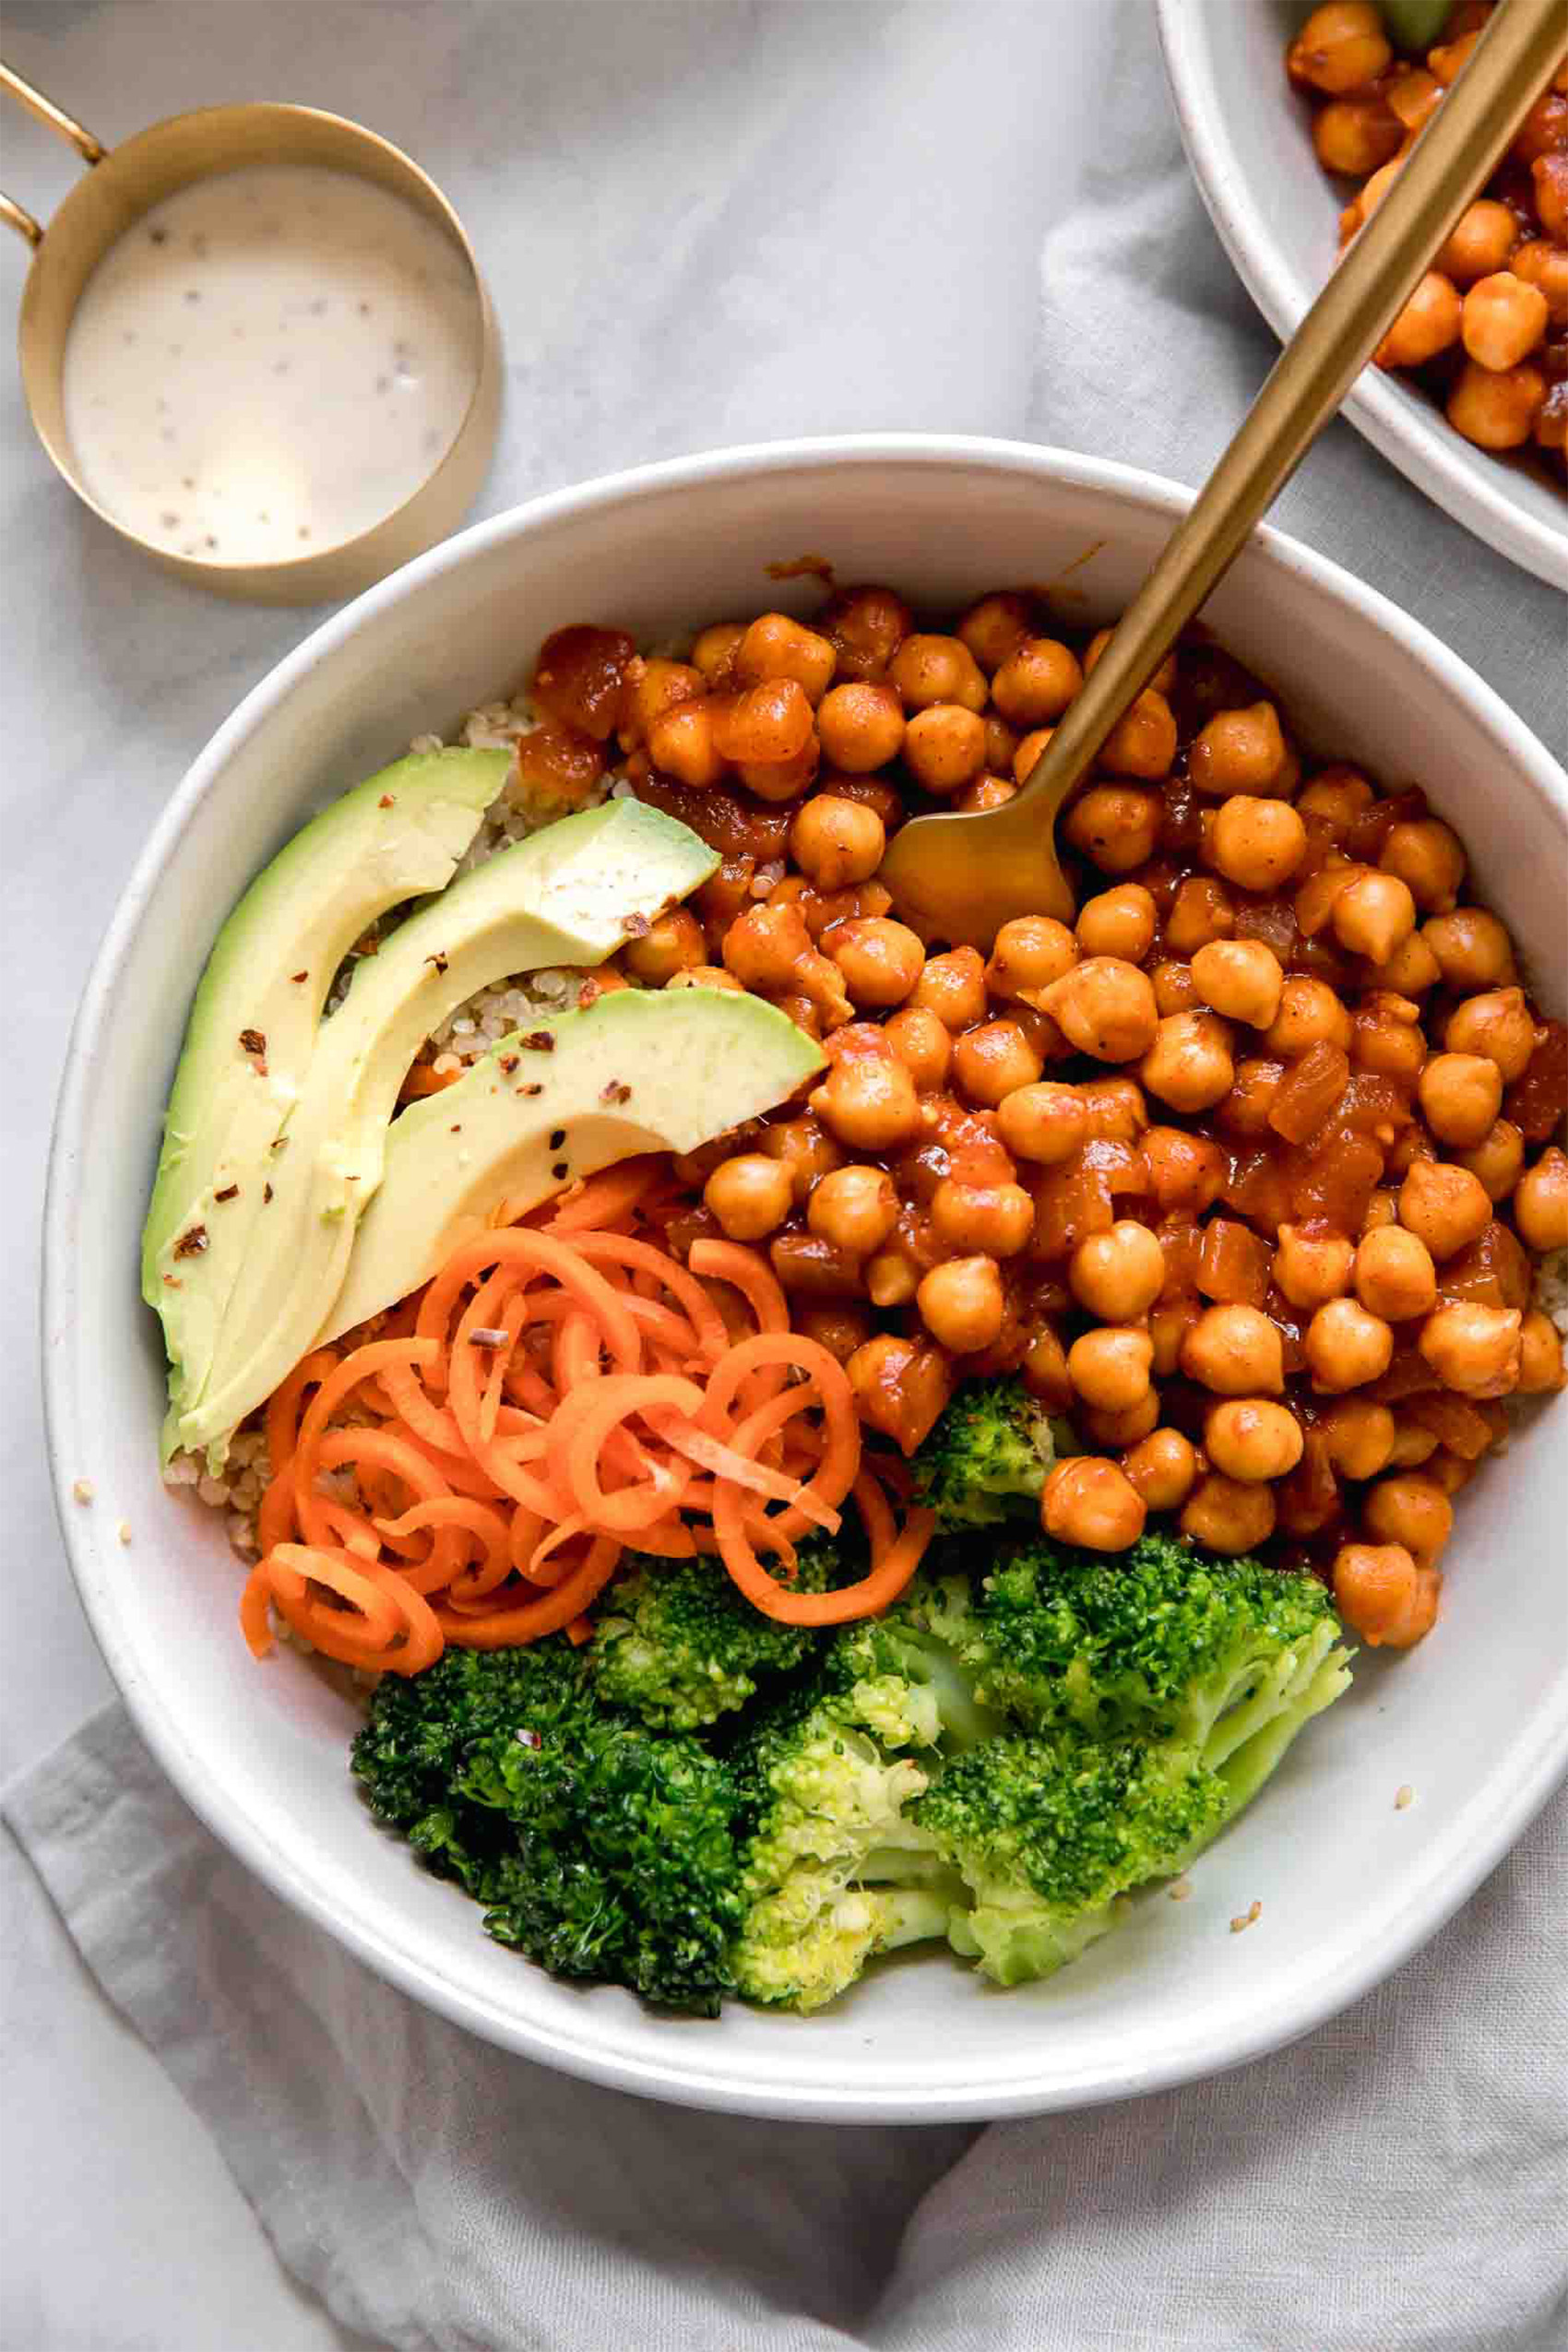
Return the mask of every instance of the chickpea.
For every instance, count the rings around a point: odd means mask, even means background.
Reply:
[[[1286,746],[1277,710],[1271,702],[1260,701],[1251,707],[1219,711],[1206,723],[1189,749],[1188,773],[1196,790],[1218,797],[1237,793],[1266,795],[1286,765]]]
[[[1188,1438],[1172,1427],[1158,1427],[1123,1456],[1123,1471],[1149,1511],[1165,1512],[1175,1510],[1186,1500],[1197,1478],[1197,1457]]]
[[[775,1159],[761,1153],[744,1153],[722,1161],[707,1179],[702,1198],[731,1241],[754,1241],[774,1232],[784,1221],[792,1207],[792,1187],[789,1170]]]
[[[1363,1236],[1398,1222],[1397,1196],[1386,1189],[1380,1188],[1373,1191],[1369,1198],[1362,1220],[1360,1230]]]
[[[1206,1309],[1185,1336],[1181,1350],[1180,1364],[1188,1376],[1217,1394],[1234,1396],[1282,1393],[1284,1386],[1282,1341],[1278,1329],[1261,1311],[1237,1303],[1225,1303]]]
[[[1266,1483],[1245,1483],[1210,1470],[1201,1478],[1180,1515],[1179,1525],[1182,1532],[1208,1550],[1224,1556],[1250,1552],[1267,1540],[1276,1525],[1277,1508]]]
[[[1417,1159],[1406,1172],[1397,1195],[1400,1223],[1421,1239],[1435,1260],[1441,1262],[1479,1238],[1491,1216],[1491,1204],[1483,1185],[1469,1170],[1453,1163]]]
[[[1108,735],[1098,755],[1099,765],[1113,776],[1155,780],[1169,776],[1175,760],[1178,738],[1175,718],[1164,696],[1154,687],[1143,689]]]
[[[968,1102],[990,1109],[999,1105],[1007,1095],[1039,1078],[1044,1062],[1017,1022],[1001,1018],[965,1032],[955,1043],[952,1070],[956,1089]]]
[[[1153,1370],[1162,1379],[1171,1377],[1180,1368],[1182,1349],[1204,1311],[1200,1301],[1190,1294],[1158,1302],[1148,1315],[1147,1324],[1154,1348]]]
[[[1518,1182],[1514,1194],[1514,1218],[1520,1237],[1531,1250],[1543,1253],[1568,1246],[1568,1157],[1556,1146],[1549,1146]]]
[[[816,1182],[843,1163],[843,1155],[835,1140],[829,1137],[814,1118],[808,1114],[773,1123],[765,1130],[759,1141],[759,1148],[785,1167],[790,1177],[794,1201],[798,1206],[806,1200]]]
[[[1158,1300],[1165,1278],[1164,1253],[1158,1238],[1149,1228],[1133,1219],[1122,1219],[1103,1232],[1085,1236],[1076,1245],[1069,1264],[1068,1279],[1073,1294],[1084,1309],[1106,1323],[1130,1323],[1146,1313]]]
[[[809,1229],[845,1249],[862,1255],[875,1252],[888,1237],[897,1223],[901,1205],[891,1177],[880,1169],[853,1163],[826,1174],[812,1190],[806,1211]]]
[[[906,720],[897,692],[891,686],[855,679],[830,688],[817,710],[816,725],[823,754],[832,766],[849,774],[867,774],[896,758],[905,741]]]
[[[1258,891],[1275,891],[1294,873],[1305,852],[1307,837],[1303,820],[1288,802],[1235,794],[1226,798],[1216,814],[1206,853],[1220,873],[1242,888]]]
[[[908,722],[904,741],[904,762],[911,776],[929,793],[944,797],[956,793],[979,775],[986,763],[986,725],[978,713],[957,703],[934,703],[918,711]]]
[[[1334,1395],[1381,1378],[1393,1358],[1393,1333],[1383,1317],[1371,1313],[1354,1299],[1344,1297],[1327,1301],[1314,1313],[1302,1338],[1303,1351],[1316,1389]]]
[[[754,904],[732,921],[724,935],[721,951],[726,968],[744,987],[765,993],[787,989],[795,981],[802,960],[814,951],[802,916],[795,904]]]
[[[1347,831],[1356,819],[1372,805],[1377,796],[1368,779],[1343,764],[1333,764],[1322,769],[1301,791],[1295,804],[1303,815],[1316,815],[1339,833]]]
[[[1122,1410],[1107,1410],[1081,1403],[1073,1408],[1079,1433],[1084,1442],[1107,1453],[1123,1453],[1147,1436],[1158,1423],[1160,1408],[1158,1396],[1151,1387],[1138,1402]]]
[[[1467,1396],[1483,1399],[1507,1395],[1516,1386],[1521,1367],[1523,1317],[1520,1310],[1495,1308],[1465,1300],[1438,1306],[1424,1324],[1418,1343],[1421,1355],[1445,1386]]]
[[[1168,699],[1176,683],[1178,675],[1177,657],[1172,653],[1166,655],[1147,683]],[[1110,643],[1112,632],[1109,626],[1096,632],[1087,647],[1083,659],[1083,667],[1086,676],[1091,671]]]
[[[949,1031],[956,1034],[984,1019],[987,1009],[985,965],[977,949],[965,945],[927,959],[910,997],[912,1006],[932,1012]]]
[[[1165,921],[1165,945],[1172,956],[1190,957],[1200,948],[1234,932],[1235,904],[1224,883],[1208,876],[1193,876],[1182,881],[1175,890]]]
[[[991,697],[1003,718],[1015,726],[1029,730],[1057,719],[1082,686],[1084,674],[1076,658],[1065,645],[1049,637],[1030,636],[1022,641],[998,668],[992,682]]]
[[[919,1091],[926,1094],[940,1089],[946,1082],[952,1059],[953,1044],[948,1032],[933,1013],[920,1007],[907,1006],[885,1023],[884,1034],[897,1058],[909,1071]]]
[[[993,711],[988,710],[983,719],[985,732],[985,768],[1003,778],[1011,777],[1021,739],[1017,731]]]
[[[1507,270],[1488,275],[1471,285],[1463,300],[1462,341],[1471,360],[1489,371],[1501,372],[1515,368],[1544,339],[1550,318],[1546,300],[1541,291]]]
[[[912,1078],[901,1063],[894,1059],[858,1055],[836,1062],[824,1083],[810,1097],[811,1108],[840,1141],[853,1150],[892,1151],[912,1141],[921,1129],[921,1111]]]
[[[1200,999],[1223,1017],[1266,1030],[1277,1016],[1285,977],[1277,956],[1264,942],[1251,939],[1213,940],[1197,950],[1191,962],[1193,983]]]
[[[846,992],[855,1005],[884,1008],[898,1005],[908,998],[922,970],[925,959],[923,944],[911,929],[884,916],[842,921],[829,928],[822,942],[842,975]]]
[[[1384,34],[1378,8],[1369,0],[1330,0],[1313,10],[1288,52],[1287,64],[1290,77],[1333,95],[1360,89],[1376,80],[1392,62],[1393,51]]]
[[[1333,1576],[1335,1604],[1345,1623],[1371,1646],[1409,1647],[1422,1638],[1435,1621],[1442,1579],[1435,1569],[1420,1570],[1403,1544],[1380,1546],[1354,1543],[1341,1546],[1335,1559]]]
[[[1138,1066],[1146,1089],[1177,1111],[1190,1114],[1212,1106],[1229,1094],[1236,1077],[1228,1031],[1223,1022],[1208,1012],[1170,1016],[1159,1022],[1153,1044]]]
[[[1043,1324],[1031,1336],[1020,1367],[1020,1375],[1030,1395],[1055,1412],[1065,1411],[1072,1401],[1072,1390],[1066,1369],[1066,1359],[1058,1335],[1049,1324]]]
[[[1144,1503],[1115,1461],[1101,1456],[1077,1455],[1057,1463],[1048,1476],[1041,1497],[1040,1515],[1043,1530],[1058,1541],[1098,1551],[1113,1552],[1128,1550],[1143,1534],[1146,1515]]]
[[[700,633],[692,647],[692,663],[711,688],[728,688],[733,682],[736,659],[748,624],[741,623],[722,623],[711,625]]]
[[[1395,1441],[1388,1467],[1397,1470],[1420,1467],[1437,1452],[1438,1442],[1435,1433],[1404,1415],[1396,1421]]]
[[[1550,1316],[1538,1310],[1526,1311],[1521,1330],[1520,1364],[1516,1390],[1518,1394],[1555,1393],[1562,1388],[1568,1376],[1564,1370],[1562,1336]]]
[[[1436,256],[1432,267],[1458,286],[1467,287],[1506,267],[1521,235],[1518,219],[1505,204],[1482,197],[1467,207]]]
[[[735,674],[742,685],[786,678],[802,685],[813,705],[820,703],[833,677],[837,660],[836,649],[829,640],[780,612],[770,612],[751,623],[733,657]]]
[[[1556,151],[1537,155],[1530,167],[1536,212],[1541,230],[1558,246],[1568,246],[1568,155]]]
[[[1066,839],[1101,872],[1123,875],[1145,864],[1152,855],[1161,822],[1164,802],[1158,794],[1123,785],[1093,785],[1069,806],[1062,822]]]
[[[825,792],[805,802],[796,815],[790,827],[790,849],[795,862],[820,889],[835,890],[868,880],[879,868],[885,848],[885,827],[875,811],[860,802]]]
[[[1552,325],[1560,329],[1568,324],[1568,250],[1543,240],[1533,240],[1515,249],[1509,263],[1515,276],[1539,290],[1547,303]]]
[[[962,814],[980,814],[1003,805],[1016,796],[1017,787],[1008,777],[982,772],[958,792],[953,806]]]
[[[1002,1330],[1004,1314],[1004,1297],[998,1267],[991,1257],[978,1254],[952,1259],[930,1270],[919,1283],[915,1299],[921,1317],[932,1338],[954,1354],[973,1353],[993,1346]]]
[[[1453,1159],[1480,1181],[1493,1205],[1503,1202],[1515,1190],[1524,1165],[1524,1138],[1519,1129],[1509,1121],[1499,1118],[1479,1143],[1468,1150],[1456,1150]]]
[[[1085,1111],[1087,1139],[1134,1144],[1149,1125],[1146,1097],[1134,1081],[1121,1075],[1105,1075],[1083,1081],[1074,1089]]]
[[[906,1305],[915,1299],[921,1277],[920,1269],[897,1246],[875,1253],[865,1265],[863,1275],[867,1294],[876,1308],[889,1310]]]
[[[984,709],[988,697],[986,680],[967,646],[956,636],[915,633],[905,637],[893,657],[888,672],[890,682],[907,711],[919,710],[938,703],[956,703],[977,714]],[[1015,716],[998,695],[997,706],[1005,719]]]
[[[1304,1448],[1303,1431],[1289,1408],[1263,1398],[1230,1398],[1209,1408],[1205,1420],[1205,1449],[1216,1470],[1227,1478],[1246,1483],[1286,1477],[1301,1460]]]
[[[1012,775],[1018,787],[1026,784],[1056,731],[1052,728],[1047,727],[1030,731],[1016,741],[1011,765]]]
[[[1174,1013],[1201,1009],[1201,1003],[1189,963],[1171,959],[1161,959],[1150,968],[1149,975],[1158,1017],[1165,1017]]]
[[[1509,934],[1501,921],[1485,909],[1461,907],[1447,914],[1434,917],[1422,926],[1422,936],[1434,956],[1443,985],[1460,995],[1490,990],[1513,978],[1513,952]]]
[[[700,964],[677,970],[664,985],[669,988],[700,987],[720,992],[745,992],[743,984],[730,972],[711,965]]]
[[[1086,1333],[1074,1343],[1067,1356],[1068,1372],[1076,1395],[1088,1406],[1106,1411],[1123,1411],[1141,1403],[1149,1391],[1153,1348],[1146,1332],[1129,1328],[1103,1327]]]
[[[1077,964],[1080,953],[1072,930],[1050,916],[1019,916],[1004,925],[996,935],[991,958],[985,968],[985,980],[992,997],[1012,998],[1044,988]]]
[[[1429,1059],[1420,1072],[1418,1090],[1422,1112],[1430,1130],[1441,1142],[1473,1149],[1490,1133],[1501,1111],[1503,1075],[1494,1062],[1476,1053],[1446,1051]]]
[[[1088,899],[1078,912],[1075,927],[1076,943],[1083,955],[1110,956],[1140,964],[1153,944],[1157,921],[1157,909],[1152,895],[1140,884],[1123,884]]]
[[[646,933],[629,940],[622,953],[622,962],[629,974],[649,985],[663,986],[678,973],[695,968],[706,960],[706,945],[701,929],[693,915],[683,906],[654,921]]]
[[[1022,1086],[1002,1099],[997,1108],[997,1127],[1003,1142],[1014,1158],[1051,1165],[1072,1157],[1082,1146],[1087,1135],[1087,1119],[1084,1104],[1072,1086],[1039,1081]]]
[[[1418,1078],[1426,1060],[1427,1043],[1420,1026],[1420,1006],[1392,991],[1369,992],[1360,1002],[1353,1017],[1352,1061],[1357,1067],[1408,1082]]]
[[[1452,279],[1434,268],[1424,275],[1373,353],[1375,363],[1386,370],[1420,367],[1452,347],[1460,339],[1463,301]]]
[[[1072,1046],[1102,1061],[1119,1063],[1134,1059],[1153,1046],[1160,1026],[1151,984],[1141,968],[1120,958],[1098,956],[1083,960],[1045,991],[1041,1002]]]
[[[1387,1467],[1394,1453],[1396,1439],[1395,1417],[1385,1405],[1364,1399],[1348,1397],[1329,1409],[1320,1425],[1333,1467],[1345,1478],[1357,1481],[1370,1479]]]
[[[836,647],[838,672],[850,681],[882,680],[897,649],[912,626],[912,616],[907,604],[892,589],[877,585],[862,585],[838,592],[821,616],[823,631]]]
[[[1450,911],[1457,904],[1457,894],[1466,873],[1466,856],[1461,843],[1452,829],[1437,819],[1429,818],[1396,824],[1387,834],[1379,861],[1382,870],[1402,879],[1423,915]]]
[[[1031,634],[1034,607],[1032,598],[1020,591],[997,591],[980,598],[966,611],[957,624],[957,634],[983,671],[993,674]]]
[[[724,762],[715,740],[714,715],[709,699],[686,699],[663,711],[653,722],[647,735],[647,753],[656,769],[692,789],[704,790],[716,784],[724,772]]]
[[[937,1186],[932,1199],[930,1212],[933,1234],[942,1248],[957,1253],[983,1251],[998,1258],[1014,1256],[1026,1245],[1033,1230],[1034,1212],[1032,1198],[1023,1187],[1013,1182],[976,1182],[947,1176]]]
[[[1401,1226],[1393,1223],[1364,1235],[1356,1251],[1353,1284],[1359,1302],[1371,1313],[1392,1323],[1428,1313],[1435,1302],[1437,1289],[1435,1265],[1423,1241]]]
[[[1422,932],[1412,932],[1380,968],[1380,976],[1388,989],[1408,998],[1417,998],[1435,985],[1440,976],[1439,964]]]
[[[1229,1176],[1228,1156],[1214,1143],[1170,1126],[1150,1126],[1142,1137],[1142,1148],[1152,1194],[1160,1211],[1199,1217],[1220,1195]]]
[[[1343,1234],[1323,1228],[1289,1223],[1280,1225],[1273,1269],[1275,1282],[1291,1304],[1303,1310],[1315,1309],[1346,1293],[1351,1286],[1356,1252],[1353,1243]]]
[[[1443,1043],[1452,1054],[1486,1057],[1495,1064],[1503,1081],[1509,1084],[1522,1075],[1533,1054],[1536,1040],[1535,1023],[1522,991],[1515,986],[1470,996],[1454,1011],[1444,1029]]]
[[[1547,382],[1538,367],[1526,363],[1496,373],[1471,362],[1467,362],[1451,388],[1445,407],[1449,422],[1461,435],[1478,445],[1493,451],[1519,447],[1529,440],[1536,419],[1546,398]]]
[[[1369,90],[1335,98],[1314,114],[1312,125],[1313,147],[1323,168],[1335,175],[1362,180],[1391,160],[1401,143],[1405,130],[1379,90]]]
[[[1445,1546],[1453,1526],[1453,1509],[1448,1498],[1433,1481],[1417,1475],[1403,1474],[1381,1479],[1370,1488],[1363,1503],[1363,1523],[1370,1536],[1384,1543],[1403,1545],[1419,1568],[1433,1568]]]
[[[1292,974],[1284,980],[1278,1012],[1262,1039],[1269,1053],[1286,1060],[1297,1059],[1320,1041],[1336,1044],[1348,1051],[1354,1038],[1351,1018],[1334,991],[1323,981],[1306,975]]]
[[[831,1301],[800,1305],[791,1317],[802,1336],[826,1348],[840,1364],[847,1364],[853,1353],[872,1336],[871,1318],[863,1307],[846,1301]]]
[[[1408,886],[1397,875],[1367,870],[1358,874],[1334,900],[1331,922],[1337,939],[1349,952],[1364,956],[1376,964],[1382,965],[1415,929],[1417,907]]]

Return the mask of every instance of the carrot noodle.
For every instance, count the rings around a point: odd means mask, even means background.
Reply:
[[[764,1615],[802,1626],[842,1623],[884,1610],[911,1577],[933,1533],[931,1514],[909,1507],[908,1478],[863,1451],[851,1387],[837,1357],[790,1326],[788,1301],[765,1254],[740,1243],[699,1238],[684,1265],[636,1227],[668,1193],[659,1159],[648,1156],[602,1171],[522,1221],[498,1219],[456,1246],[435,1275],[365,1339],[312,1352],[279,1385],[265,1411],[269,1476],[256,1519],[261,1555],[240,1595],[241,1631],[256,1657],[272,1650],[278,1622],[333,1660],[374,1672],[417,1673],[448,1645],[485,1649],[529,1643],[557,1631],[580,1643],[628,1544],[653,1560],[709,1556]],[[856,1585],[826,1595],[797,1589],[797,1543],[817,1530],[836,1535],[851,1495],[870,1547],[870,1570]]]

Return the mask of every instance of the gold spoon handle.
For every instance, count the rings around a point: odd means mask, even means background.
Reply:
[[[1277,361],[1245,420],[1120,621],[1084,686],[1068,707],[1019,794],[1039,824],[1048,824],[1182,628],[1197,612],[1386,331],[1467,202],[1480,187],[1552,72],[1564,46],[1563,0],[1503,0],[1459,77],[1422,132],[1370,221],[1362,227]]]
[[[90,132],[50,101],[42,92],[0,61],[0,89],[8,93],[39,120],[75,148],[84,162],[90,166],[103,160],[109,151]],[[0,219],[24,237],[34,248],[42,242],[43,226],[21,206],[8,196],[0,194]]]

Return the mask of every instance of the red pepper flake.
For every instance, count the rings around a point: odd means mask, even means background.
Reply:
[[[450,1127],[449,1132],[454,1134],[462,1133],[461,1123],[455,1123]]]
[[[437,975],[445,974],[448,968],[448,959],[444,952],[436,951],[423,957],[424,962],[433,966]]]
[[[520,1097],[527,1098],[537,1097],[543,1092],[543,1085],[539,1082],[526,1084],[516,1090]]]
[[[208,1238],[205,1225],[197,1223],[187,1229],[175,1242],[172,1254],[176,1260],[198,1254],[206,1251],[208,1245]]]
[[[546,1052],[553,1051],[556,1042],[554,1033],[544,1029],[523,1035],[518,1040],[519,1046],[528,1051]]]
[[[182,1280],[169,1273],[165,1273],[162,1277],[164,1285],[171,1288],[178,1289],[183,1287]]]
[[[601,1091],[600,1100],[607,1104],[617,1105],[625,1103],[631,1099],[632,1091],[631,1087],[620,1081],[611,1080]]]
[[[263,1204],[266,1205],[270,1203],[274,1196],[273,1188],[269,1182],[264,1184],[263,1196]]]
[[[604,992],[600,982],[593,979],[587,979],[581,984],[578,991],[577,1004],[578,1009],[587,1009],[594,1004]]]
[[[267,1041],[265,1034],[254,1028],[247,1028],[240,1032],[239,1042],[243,1051],[253,1057],[264,1057],[267,1051]]]
[[[215,1201],[220,1203],[229,1201],[239,1196],[240,1187],[236,1182],[216,1192],[213,1196]]]
[[[382,808],[391,808],[395,803],[393,795],[383,793],[378,802],[378,806]]]
[[[362,957],[375,954],[378,950],[379,942],[372,930],[366,930],[350,951],[352,956]]]
[[[499,1056],[499,1065],[504,1074],[510,1075],[519,1066],[520,1056],[514,1053]]]
[[[308,969],[303,969],[291,975],[291,980],[294,984],[303,983],[308,978]]]

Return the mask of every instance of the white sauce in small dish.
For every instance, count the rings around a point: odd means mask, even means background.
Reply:
[[[90,496],[132,532],[170,551],[214,564],[254,564],[304,557],[360,534],[397,510],[434,471],[456,437],[474,391],[483,342],[478,294],[462,259],[441,232],[401,198],[354,174],[315,166],[251,166],[196,183],[161,201],[111,246],[82,290],[63,360],[65,417],[78,468]]]

